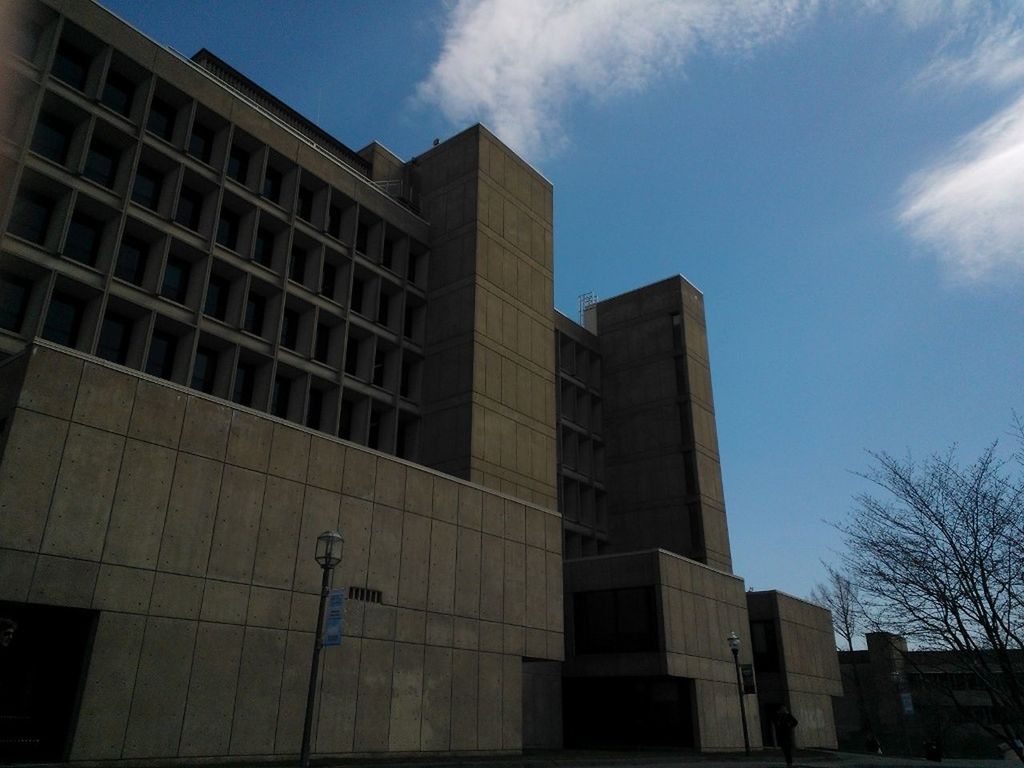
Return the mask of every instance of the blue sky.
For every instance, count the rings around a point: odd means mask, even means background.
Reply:
[[[489,126],[551,180],[555,189],[556,307],[574,318],[580,292],[606,297],[681,272],[705,294],[723,471],[736,571],[755,589],[776,588],[804,597],[823,576],[819,559],[833,559],[841,542],[824,520],[841,518],[867,486],[855,473],[869,467],[868,449],[923,456],[956,443],[967,460],[1007,431],[1014,409],[1024,411],[1024,301],[1024,7],[1013,3],[820,0],[457,0],[451,2],[146,2],[119,0],[105,4],[142,31],[187,55],[205,46],[356,149],[375,139],[407,159],[477,120]]]

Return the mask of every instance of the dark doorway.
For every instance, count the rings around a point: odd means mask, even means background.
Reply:
[[[17,627],[7,643],[0,642],[0,762],[59,762],[67,759],[97,613],[89,610],[0,601],[0,620],[0,630],[11,628],[9,621],[16,622]]]
[[[604,678],[567,678],[563,679],[564,701],[565,746],[571,748],[601,748],[694,747],[696,742],[693,706],[693,686],[691,680],[671,677],[638,677],[622,678],[608,677]]]

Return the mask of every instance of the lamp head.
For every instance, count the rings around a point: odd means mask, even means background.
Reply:
[[[343,544],[344,542],[342,536],[336,531],[326,531],[317,536],[315,560],[323,567],[328,569],[335,567],[341,560]]]
[[[738,654],[740,647],[741,641],[737,634],[733,631],[727,639],[729,646],[731,650],[734,654]]]

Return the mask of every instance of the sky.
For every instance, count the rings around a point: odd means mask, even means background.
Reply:
[[[555,186],[555,307],[575,319],[580,293],[606,298],[680,272],[704,293],[720,448],[735,571],[754,589],[778,589],[805,598],[843,548],[831,521],[842,520],[871,486],[863,478],[874,450],[922,458],[955,444],[966,461],[998,438],[1008,453],[1012,413],[1024,409],[1024,3],[926,0],[416,0],[197,1],[108,0],[107,7],[161,43],[188,55],[205,46],[354,149],[376,140],[407,160],[475,122],[483,122]]]

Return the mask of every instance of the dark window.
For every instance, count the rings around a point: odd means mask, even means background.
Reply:
[[[357,277],[353,279],[352,288],[351,309],[356,312],[362,314],[364,299],[365,285],[365,281]]]
[[[375,351],[372,375],[372,383],[377,386],[383,386],[384,382],[384,378],[386,354],[383,350],[378,349]]]
[[[341,404],[340,413],[339,437],[343,439],[352,439],[353,414],[353,406],[351,401],[343,399]]]
[[[243,184],[245,183],[248,175],[249,159],[249,154],[236,145],[232,145],[229,155],[227,169],[227,175],[231,178]]]
[[[77,341],[83,312],[83,302],[79,299],[64,293],[55,293],[51,299],[49,309],[42,334],[43,338],[68,347],[74,347]]]
[[[407,305],[404,317],[403,328],[403,334],[405,338],[412,339],[414,334],[414,327],[416,315],[413,308]]]
[[[177,110],[170,104],[158,98],[154,98],[150,108],[150,112],[147,122],[147,130],[166,141],[171,141],[173,137],[176,115]]]
[[[76,211],[70,223],[63,251],[63,256],[90,266],[94,266],[98,256],[103,228],[102,222],[90,216]]]
[[[337,239],[340,239],[340,232],[342,217],[342,212],[340,208],[332,205],[329,209],[327,228],[328,234]]]
[[[217,242],[221,245],[231,250],[236,250],[240,225],[240,215],[226,208],[222,208],[218,224],[217,235]]]
[[[369,230],[368,225],[364,222],[360,221],[357,226],[356,249],[358,251],[365,254],[367,251],[368,238]]]
[[[307,259],[306,255],[306,251],[298,247],[293,247],[292,252],[292,257],[289,272],[290,279],[297,282],[302,282],[305,275]]]
[[[410,253],[407,260],[407,278],[409,282],[415,283],[417,275],[418,257],[411,253]]]
[[[397,246],[395,242],[385,237],[382,259],[382,266],[387,269],[393,270],[395,250]]]
[[[298,332],[300,317],[299,313],[292,309],[285,309],[283,315],[283,321],[281,335],[281,342],[283,346],[294,351],[297,346]]]
[[[172,376],[177,340],[172,334],[160,331],[154,331],[151,342],[145,373],[168,379]]]
[[[52,68],[52,75],[78,90],[84,90],[87,80],[90,61],[89,55],[66,40],[62,40],[58,47]]]
[[[188,150],[190,154],[204,163],[209,164],[211,159],[214,139],[214,132],[209,128],[196,122],[193,126],[190,138]]]
[[[320,288],[321,294],[329,298],[333,298],[335,289],[337,270],[335,265],[324,262]]]
[[[308,222],[312,219],[313,196],[313,192],[307,188],[300,187],[298,197],[298,213],[299,217]]]
[[[115,363],[124,364],[127,360],[129,348],[132,324],[131,320],[118,314],[108,313],[103,320],[96,351],[97,356]]]
[[[575,649],[577,654],[609,653],[657,652],[658,640],[656,627],[654,589],[650,587],[630,588],[576,593],[574,597],[574,609]]]
[[[116,177],[119,155],[115,148],[98,139],[94,139],[90,147],[83,172],[84,176],[107,188],[113,188]]]
[[[285,378],[281,376],[277,376],[274,383],[271,407],[271,413],[276,416],[283,418],[287,417],[288,408],[291,390],[291,380]]]
[[[750,621],[751,642],[754,665],[758,672],[778,672],[781,668],[774,621],[770,620]]]
[[[256,366],[252,364],[239,363],[237,367],[232,397],[233,401],[244,406],[251,406],[253,399],[256,374]]]
[[[383,325],[387,325],[389,321],[391,298],[390,296],[382,292],[379,300],[378,307],[377,322]]]
[[[191,266],[189,262],[179,257],[171,256],[168,260],[160,292],[162,296],[178,303],[184,303],[187,295],[189,277]]]
[[[129,236],[124,236],[119,251],[115,273],[117,277],[137,285],[142,285],[146,267],[149,245],[143,240]]]
[[[331,330],[330,326],[323,323],[317,323],[314,357],[316,360],[324,363],[328,362],[329,345]]]
[[[43,113],[39,116],[31,144],[32,151],[61,165],[65,165],[67,161],[69,148],[74,130],[74,126],[69,122],[53,115]]]
[[[322,416],[324,395],[322,390],[315,389],[311,389],[309,395],[309,402],[307,410],[307,416],[306,425],[313,429],[319,429]]]
[[[367,446],[374,449],[378,449],[380,442],[380,430],[381,416],[380,412],[377,408],[371,407],[368,429]]]
[[[673,339],[673,346],[676,351],[684,351],[684,346],[682,320],[680,314],[676,313],[671,315]]]
[[[246,331],[261,336],[264,323],[266,300],[263,296],[250,292],[247,299],[243,326]]]
[[[217,352],[211,349],[201,347],[197,349],[191,384],[191,388],[207,393],[213,393],[217,366]]]
[[[137,203],[152,210],[156,211],[159,203],[162,183],[162,174],[152,167],[141,165],[137,170],[132,193],[132,200]]]
[[[44,245],[54,205],[53,201],[41,193],[30,190],[25,190],[20,193],[15,201],[9,224],[9,232],[39,245]]]
[[[346,354],[345,369],[346,373],[353,376],[357,375],[359,351],[360,344],[358,339],[350,337],[348,343]]]
[[[102,103],[114,111],[128,117],[131,110],[132,98],[135,87],[131,80],[117,72],[111,70],[108,74],[101,98]]]
[[[403,360],[400,369],[400,379],[399,394],[403,397],[408,397],[410,390],[410,369],[411,367],[407,361]]]
[[[226,319],[229,294],[230,288],[230,281],[225,277],[218,275],[211,275],[209,281],[204,308],[204,313],[222,321]]]
[[[30,281],[22,277],[11,275],[2,275],[0,279],[0,327],[19,334],[24,321],[32,285]]]
[[[273,247],[275,236],[270,230],[263,228],[259,228],[256,237],[253,254],[253,260],[257,263],[263,266],[270,267],[272,262],[273,252]]]
[[[268,167],[266,171],[262,188],[262,195],[275,203],[279,201],[283,180],[283,176],[281,172],[273,168]]]
[[[196,231],[199,229],[202,207],[203,198],[201,194],[194,190],[183,187],[180,193],[175,218],[178,223],[188,228]]]

